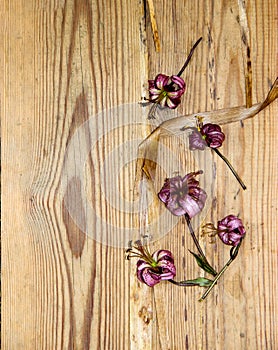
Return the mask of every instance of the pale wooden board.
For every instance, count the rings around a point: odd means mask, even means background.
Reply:
[[[153,1],[161,47],[160,53],[155,52],[149,15],[144,13],[144,1],[93,1],[34,0],[26,1],[6,0],[1,3],[1,73],[2,165],[2,250],[3,254],[2,277],[3,281],[2,304],[2,349],[112,349],[276,349],[278,345],[276,328],[277,320],[277,103],[272,105],[253,119],[223,127],[227,137],[222,149],[246,182],[248,190],[243,193],[221,160],[215,158],[217,173],[215,199],[206,219],[215,221],[231,212],[241,215],[248,231],[238,258],[205,302],[198,304],[202,289],[183,289],[163,282],[152,289],[137,282],[135,275],[135,261],[124,261],[124,249],[110,247],[87,237],[68,215],[61,197],[61,177],[66,148],[75,132],[84,122],[101,111],[125,103],[137,103],[146,92],[147,80],[161,72],[173,74],[179,70],[193,43],[202,35],[203,39],[183,77],[188,87],[179,109],[180,113],[190,113],[245,104],[244,58],[239,21],[238,1]],[[250,39],[253,80],[253,103],[262,101],[277,74],[277,21],[276,0],[246,1]],[[98,211],[104,220],[127,227],[133,223],[132,217],[109,211],[101,201],[98,184],[101,179],[101,166],[110,150],[133,138],[127,128],[120,128],[99,143],[93,156],[94,166],[89,170],[93,179],[91,191]],[[193,278],[199,272],[188,252],[194,246],[181,219],[177,226],[152,246],[173,250],[179,278]],[[228,257],[228,248],[219,244],[210,246],[207,240],[202,239],[210,258],[216,266],[222,266]],[[133,177],[125,171],[119,187],[123,195],[126,188],[132,188]],[[167,140],[167,144],[177,153],[181,164],[185,161],[181,147],[177,140]],[[149,131],[143,114],[142,140]],[[112,234],[104,224],[103,231]]]

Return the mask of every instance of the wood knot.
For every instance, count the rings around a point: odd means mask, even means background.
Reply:
[[[139,311],[138,314],[140,318],[142,318],[143,321],[147,326],[153,318],[153,313],[152,311],[147,309],[144,305]]]

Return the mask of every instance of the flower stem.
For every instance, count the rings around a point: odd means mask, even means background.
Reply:
[[[232,172],[235,177],[243,189],[244,190],[246,190],[246,187],[242,180],[241,180],[239,176],[231,164],[225,156],[221,154],[219,150],[216,148],[212,148],[223,160],[227,165]]]
[[[201,301],[205,300],[205,299],[211,291],[221,276],[222,276],[229,266],[235,259],[238,253],[239,247],[240,249],[241,242],[235,247],[233,247],[230,251],[230,258],[229,260],[220,271],[216,276],[209,288],[208,288],[199,301]]]
[[[193,46],[183,66],[177,75],[178,76],[180,77],[182,73],[183,73],[189,62],[192,56],[194,51],[202,39],[202,38],[201,36]]]
[[[189,215],[187,213],[184,215],[190,232],[191,236],[193,239],[195,245],[199,253],[200,258],[202,262],[201,266],[199,263],[198,264],[208,272],[215,276],[217,275],[217,273],[207,260],[205,255],[197,239],[192,226],[191,223]],[[191,252],[194,256],[195,254]],[[207,266],[206,267],[206,268],[203,267]],[[196,259],[196,256],[195,257]]]
[[[158,106],[158,104],[156,103],[152,105],[149,111],[147,119],[155,119],[155,116],[156,110]]]
[[[190,281],[177,281],[170,279],[168,281],[173,284],[180,286],[196,286],[196,283],[193,282],[189,280]]]
[[[189,63],[194,52],[194,51],[202,39],[202,38],[201,36],[193,46],[184,64],[181,69],[176,76],[180,77],[186,68]],[[172,82],[168,85],[171,86],[175,83]]]
[[[197,239],[192,226],[191,223],[189,215],[187,213],[184,215],[189,229],[191,235],[193,239],[195,245],[199,253],[204,260],[206,260],[206,258],[204,252],[203,252],[201,247]]]
[[[217,282],[218,280],[226,270],[233,260],[231,259],[230,259],[217,275],[214,280],[210,287],[208,288],[199,301],[203,301],[208,295],[211,291]]]

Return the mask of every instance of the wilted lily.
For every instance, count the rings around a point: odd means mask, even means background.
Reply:
[[[148,118],[150,119],[155,118],[154,116],[156,108],[159,105],[163,107],[167,107],[171,109],[175,109],[179,105],[181,101],[181,97],[185,91],[185,84],[184,80],[180,77],[183,72],[187,66],[192,56],[195,49],[202,39],[203,38],[199,38],[192,48],[183,66],[177,75],[173,75],[171,76],[163,74],[158,74],[154,80],[149,80],[149,101],[154,104],[150,110]]]
[[[197,181],[195,177],[200,174],[202,174],[202,171],[196,171],[198,172],[193,172],[186,175],[184,177],[178,176],[171,178],[167,178],[162,188],[158,194],[159,199],[164,203],[166,207],[173,215],[178,216],[188,214],[189,218],[191,218],[198,214],[204,207],[207,196],[206,192],[199,187],[199,181]]]
[[[234,247],[238,245],[246,234],[246,232],[241,220],[237,217],[233,215],[229,215],[220,221],[218,221],[218,225],[217,232],[219,237],[222,241],[225,244],[234,246]]]
[[[216,148],[221,147],[223,142],[225,139],[225,134],[221,131],[221,127],[219,125],[215,124],[208,123],[208,124],[203,125],[201,129],[201,133],[206,142],[210,148]]]
[[[225,135],[222,131],[220,126],[216,124],[213,124],[209,123],[204,125],[203,125],[199,128],[194,128],[192,132],[189,136],[189,146],[191,150],[199,149],[202,150],[207,146],[211,148],[216,148],[221,147],[223,142],[225,139]]]
[[[245,235],[246,231],[244,227],[241,219],[234,215],[229,215],[224,218],[218,222],[217,228],[211,223],[204,225],[202,229],[204,233],[208,233],[212,236],[218,235],[221,240],[224,244],[229,245],[236,247],[241,242]]]
[[[127,259],[133,257],[140,258],[137,262],[137,276],[140,281],[152,287],[163,280],[169,280],[175,277],[176,273],[176,269],[174,263],[174,259],[172,253],[168,250],[158,250],[151,254],[149,252],[146,246],[144,246],[140,240],[135,242],[135,245],[127,250]]]
[[[175,109],[181,102],[180,98],[185,91],[185,83],[183,79],[178,76],[173,75],[171,77],[167,75],[162,74],[158,74],[154,80],[149,80],[149,88],[150,102],[157,103],[163,107],[167,106],[171,109]]]
[[[203,150],[207,147],[209,147],[219,155],[224,161],[228,166],[244,190],[247,188],[231,164],[226,157],[222,155],[218,149],[221,146],[225,139],[225,135],[222,131],[220,126],[216,124],[208,123],[203,125],[202,120],[204,118],[197,116],[197,128],[189,128],[192,130],[189,136],[189,150]]]

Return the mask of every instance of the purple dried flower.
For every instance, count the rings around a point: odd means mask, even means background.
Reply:
[[[199,182],[195,178],[196,175],[202,174],[202,170],[197,172],[193,172],[186,175],[184,177],[178,176],[168,179],[166,179],[164,184],[162,188],[158,194],[159,199],[165,204],[167,209],[174,215],[179,216],[187,214],[191,218],[198,214],[204,207],[207,196],[205,191],[199,187]]]
[[[218,221],[218,226],[217,231],[218,235],[224,244],[230,245],[235,247],[236,246],[240,243],[243,237],[245,236],[246,232],[241,220],[237,217],[233,215],[229,215],[220,221]]]
[[[139,258],[137,265],[137,276],[139,280],[143,283],[147,284],[148,286],[152,287],[163,280],[168,280],[174,278],[176,274],[176,268],[174,264],[174,260],[173,256],[171,252],[167,250],[157,250],[151,255],[146,247],[142,245],[141,241],[136,241],[134,247],[127,250],[128,254],[127,258],[134,257]]]
[[[221,127],[219,125],[210,123],[203,125],[202,121],[203,117],[197,116],[197,128],[188,128],[193,130],[189,136],[189,150],[205,150],[206,145],[214,150],[224,161],[230,169],[244,190],[247,188],[231,164],[226,157],[222,155],[218,149],[221,146],[225,139],[225,134],[221,131]]]
[[[200,150],[204,150],[206,146],[210,147],[211,148],[217,148],[221,147],[223,142],[225,139],[225,134],[221,131],[221,127],[218,125],[209,123],[204,125],[203,126],[201,122],[199,125],[198,123],[198,128],[194,128],[193,127],[192,132],[189,136],[189,146],[190,150],[194,150],[198,149]]]
[[[150,102],[157,103],[161,105],[162,107],[167,106],[171,109],[175,109],[181,102],[180,98],[185,91],[185,83],[183,79],[178,76],[174,75],[173,76],[169,76],[162,74],[158,74],[154,80],[149,80],[149,90]]]
[[[209,147],[213,148],[217,148],[221,147],[222,144],[225,139],[225,134],[221,131],[221,127],[218,125],[209,123],[202,126],[200,131],[203,137],[207,143]]]
[[[174,264],[174,260],[171,252],[167,250],[158,250],[152,254],[152,261],[151,263],[144,260],[139,260],[137,263],[137,276],[140,281],[146,284],[151,287],[163,280],[167,280],[175,278],[176,273],[176,269]]]

